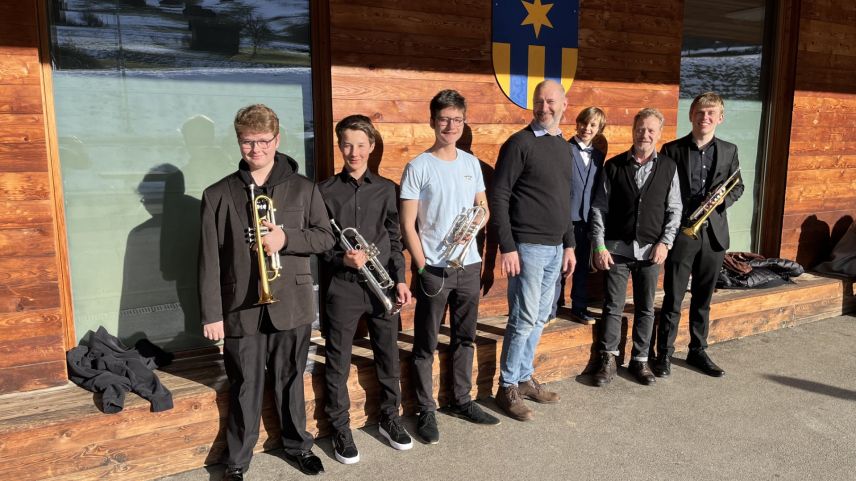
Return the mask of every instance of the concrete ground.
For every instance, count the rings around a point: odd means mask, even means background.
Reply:
[[[558,405],[533,405],[537,418],[524,424],[501,415],[502,425],[482,427],[442,414],[438,416],[442,440],[436,445],[425,445],[414,439],[413,450],[400,452],[389,447],[374,426],[353,432],[362,459],[358,465],[344,466],[334,459],[329,437],[319,440],[315,448],[327,471],[317,479],[356,480],[604,480],[613,479],[650,480],[856,480],[856,317],[844,316],[715,345],[709,349],[712,358],[728,372],[724,378],[708,378],[676,359],[671,377],[648,387],[637,384],[622,367],[617,378],[606,388],[589,387],[585,376],[548,385],[563,396]],[[257,454],[245,479],[258,481],[308,479],[276,453]],[[173,481],[219,481],[223,466],[214,466],[164,478]],[[411,433],[415,431],[415,418],[407,417],[404,422]],[[482,402],[489,411],[498,411],[492,399]]]

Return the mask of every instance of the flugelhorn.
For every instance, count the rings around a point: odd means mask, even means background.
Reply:
[[[463,270],[466,256],[469,250],[469,246],[474,241],[479,230],[483,227],[487,220],[487,210],[484,206],[484,201],[480,201],[478,205],[468,208],[463,208],[460,214],[457,215],[452,224],[443,241],[443,251],[440,257],[447,260],[447,265],[452,268],[458,270]]]
[[[698,239],[698,234],[707,219],[718,206],[723,203],[726,197],[740,182],[739,167],[729,178],[707,196],[700,206],[688,217],[687,221],[691,225],[682,229],[682,233],[694,239]]]
[[[278,252],[268,256],[265,252],[261,243],[262,237],[268,233],[268,228],[261,223],[265,221],[275,225],[275,209],[273,201],[270,197],[263,195],[256,196],[254,192],[255,185],[250,183],[250,204],[253,214],[252,239],[256,244],[256,251],[258,267],[260,297],[256,305],[269,304],[279,301],[272,294],[270,288],[270,282],[278,278],[281,274],[281,260]]]
[[[383,305],[387,315],[394,315],[401,311],[402,305],[392,300],[386,292],[396,285],[378,258],[379,250],[375,244],[369,243],[354,227],[349,227],[342,230],[333,219],[330,219],[331,226],[339,237],[340,244],[345,251],[356,250],[362,250],[366,257],[366,263],[358,269],[371,291]]]

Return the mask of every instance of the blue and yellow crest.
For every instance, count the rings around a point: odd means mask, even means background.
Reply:
[[[579,0],[494,0],[492,11],[492,57],[495,76],[499,85],[507,97],[519,107],[531,109],[531,98],[536,85],[547,78],[561,83],[566,91],[570,88],[576,71],[578,52]]]

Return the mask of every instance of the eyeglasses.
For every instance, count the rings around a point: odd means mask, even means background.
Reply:
[[[276,135],[270,139],[266,140],[239,140],[240,147],[244,149],[251,150],[256,146],[262,149],[268,149],[272,143],[276,139]]]
[[[457,126],[459,126],[463,124],[465,120],[463,117],[453,117],[455,118],[447,117],[438,117],[434,120],[441,126],[446,126],[450,124]]]

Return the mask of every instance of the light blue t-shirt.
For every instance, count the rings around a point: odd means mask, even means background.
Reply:
[[[457,215],[473,206],[476,194],[486,191],[479,162],[473,155],[457,149],[457,158],[452,161],[441,160],[429,153],[422,153],[407,164],[401,180],[401,200],[419,200],[417,223],[427,264],[436,267],[446,267],[447,263],[441,256],[443,250],[443,241]],[[464,265],[480,262],[481,258],[477,249],[476,242],[472,242],[464,261]]]

